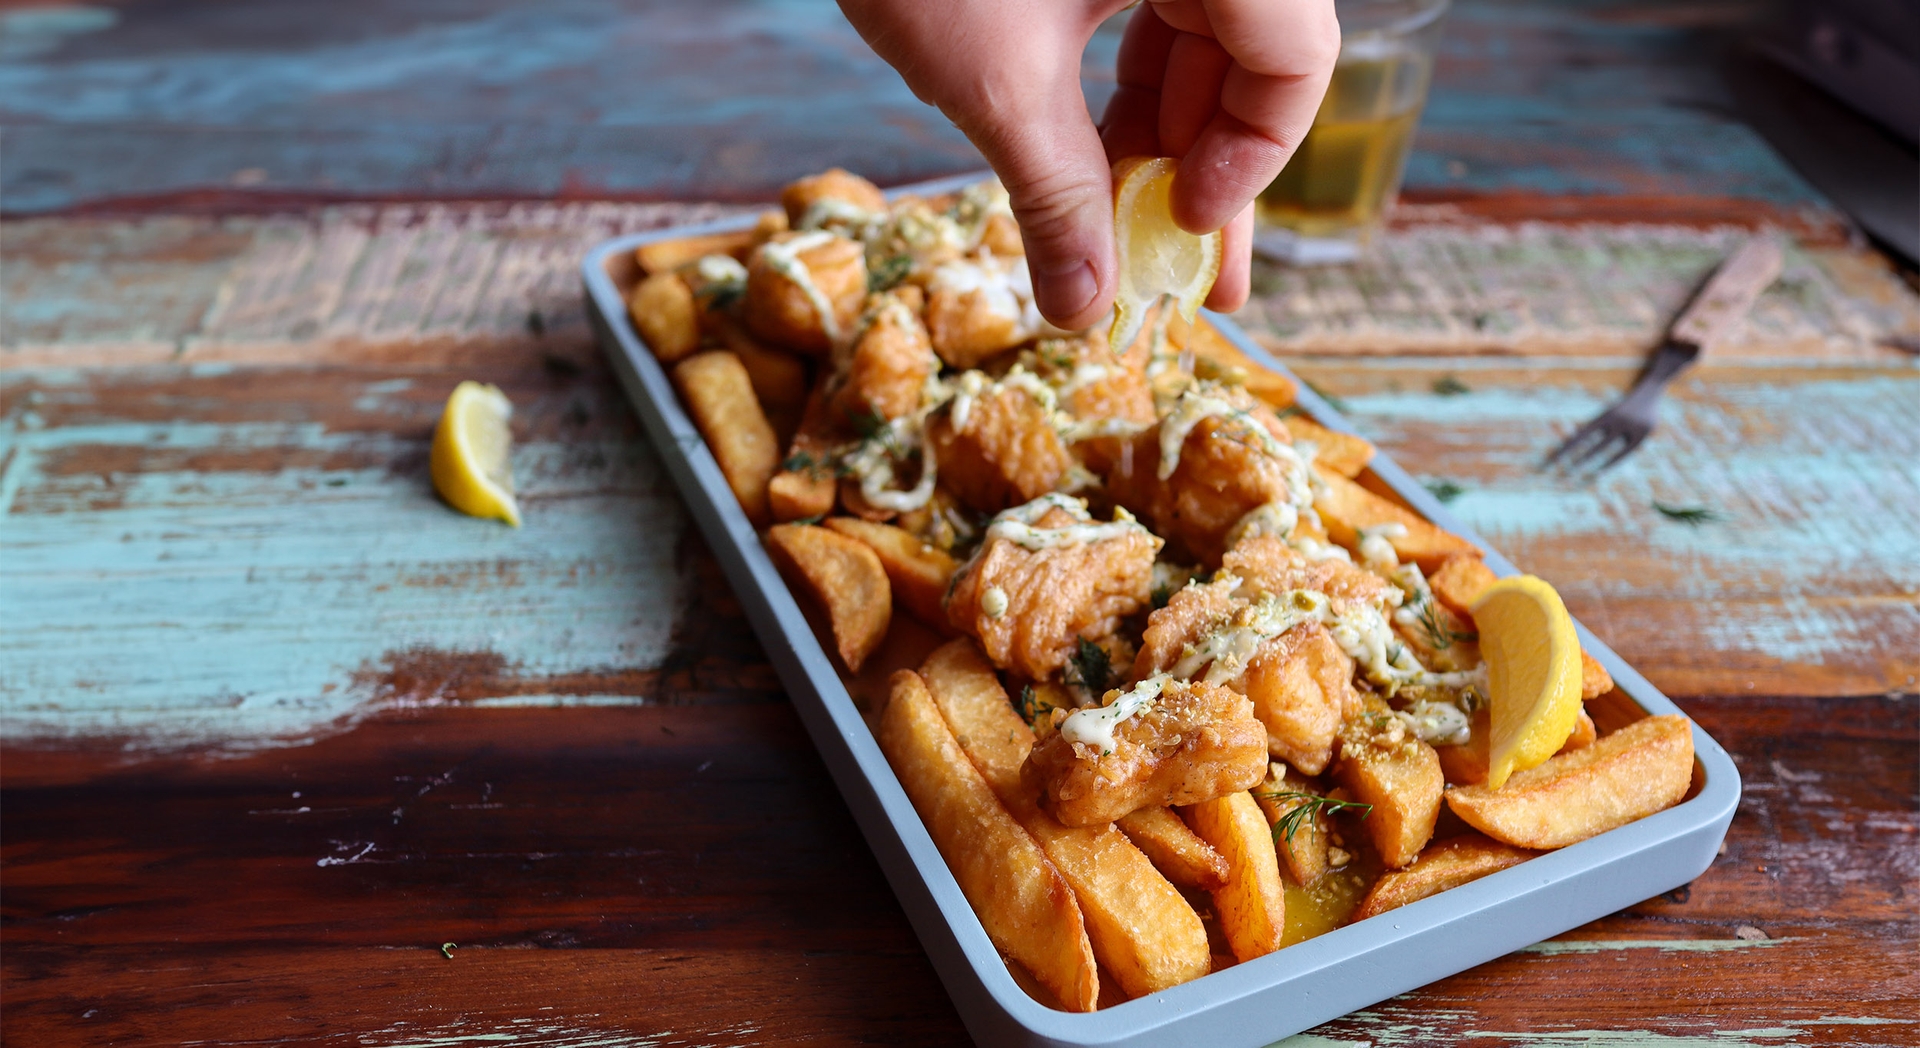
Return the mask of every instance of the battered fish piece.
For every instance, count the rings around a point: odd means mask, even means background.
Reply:
[[[911,304],[918,296],[918,288],[909,290],[870,297],[867,305],[866,326],[856,343],[844,353],[838,372],[839,384],[833,396],[833,406],[842,418],[852,419],[871,415],[888,420],[904,417],[918,408],[928,379],[939,367],[925,328]]]
[[[883,215],[888,211],[888,203],[883,192],[869,180],[839,168],[832,168],[822,173],[797,180],[783,188],[780,201],[792,228],[818,227],[828,219],[854,214]]]
[[[1081,638],[1100,641],[1113,635],[1121,619],[1149,604],[1153,560],[1162,542],[1130,519],[1094,524],[1079,500],[1056,494],[1001,514],[990,527],[979,551],[956,575],[945,604],[950,622],[959,631],[977,638],[995,666],[1040,681],[1058,676]]]
[[[1265,731],[1253,714],[1251,702],[1224,687],[1155,677],[1133,689],[1132,696],[1157,685],[1157,693],[1143,708],[1111,728],[1112,747],[1075,740],[1077,726],[1070,719],[1097,717],[1101,710],[1051,711],[1052,733],[1034,747],[1021,771],[1024,782],[1040,791],[1042,805],[1061,822],[1072,827],[1105,824],[1149,806],[1194,804],[1252,788],[1263,780],[1268,767]],[[1107,693],[1107,710],[1130,700],[1118,690]]]
[[[1179,406],[1155,428],[1135,436],[1129,456],[1106,476],[1109,493],[1171,542],[1178,555],[1210,565],[1220,564],[1228,532],[1251,511],[1268,503],[1298,501],[1306,494],[1304,467],[1291,452],[1291,438],[1271,410],[1243,390],[1199,384],[1206,389],[1182,397],[1222,402],[1233,410],[1229,413],[1202,415],[1177,446],[1178,456],[1170,471],[1163,468],[1163,436],[1179,433]]]
[[[1048,408],[1022,388],[989,388],[968,403],[962,419],[958,407],[931,419],[926,432],[939,468],[939,478],[961,501],[977,510],[991,513],[1030,501],[1056,489],[1075,462],[1053,426]]]
[[[1288,625],[1286,616],[1258,606],[1247,594],[1263,596],[1274,591],[1251,585],[1224,570],[1212,583],[1187,585],[1150,616],[1134,669],[1136,679],[1167,671],[1190,676],[1205,672],[1208,680],[1240,691],[1251,699],[1256,715],[1266,728],[1270,754],[1309,774],[1320,774],[1329,764],[1340,727],[1360,707],[1361,697],[1352,684],[1354,664],[1316,617]],[[1287,627],[1270,636],[1262,634],[1262,625]],[[1208,651],[1218,651],[1218,658],[1206,658]]]
[[[749,262],[743,314],[750,330],[759,337],[803,352],[823,354],[851,330],[868,290],[864,247],[857,241],[823,231],[779,233],[754,251]]]
[[[1094,332],[1075,338],[1045,339],[1021,358],[1058,388],[1058,406],[1075,420],[1066,438],[1086,468],[1101,476],[1112,471],[1126,454],[1125,449],[1139,432],[1154,429],[1156,420],[1152,389],[1145,373],[1149,348],[1141,342],[1122,357],[1110,353],[1104,333]]]
[[[1335,598],[1386,607],[1393,586],[1379,576],[1345,560],[1329,559],[1310,561],[1279,537],[1262,534],[1243,539],[1223,556],[1221,568],[1241,578],[1243,592],[1252,595],[1262,592],[1283,592],[1299,589],[1317,590]]]
[[[957,368],[972,368],[1036,335],[1042,323],[1032,299],[1031,281],[1023,258],[1006,260],[991,257],[956,259],[937,266],[928,282],[926,320],[934,349],[944,361]]]

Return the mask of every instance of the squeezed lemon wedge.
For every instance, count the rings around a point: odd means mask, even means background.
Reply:
[[[1175,223],[1171,211],[1171,189],[1179,162],[1169,158],[1134,157],[1119,161],[1114,167],[1117,286],[1109,343],[1116,353],[1124,352],[1139,335],[1149,310],[1164,296],[1170,295],[1182,317],[1191,323],[1217,280],[1223,255],[1222,234],[1218,231],[1199,236],[1185,232]]]
[[[430,460],[431,476],[436,489],[451,506],[474,517],[502,520],[517,528],[521,522],[514,494],[509,456],[512,438],[509,422],[513,408],[505,395],[493,385],[463,380],[451,394],[435,431]]]
[[[1572,734],[1581,705],[1582,679],[1581,649],[1571,619],[1555,589],[1535,576],[1518,576],[1500,580],[1487,588],[1471,606],[1482,655],[1488,667],[1490,698],[1490,756],[1487,786],[1498,789],[1514,773],[1536,767],[1555,754]]]

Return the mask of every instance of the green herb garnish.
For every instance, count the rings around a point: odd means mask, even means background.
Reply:
[[[457,944],[453,942],[446,942],[441,944],[440,950],[445,958],[452,959],[452,951],[457,948]]]
[[[1658,512],[1669,519],[1692,526],[1715,522],[1725,519],[1724,515],[1704,507],[1682,507],[1670,506],[1657,501],[1652,504]]]
[[[716,311],[729,311],[745,295],[745,282],[723,282],[712,285],[704,291],[703,295],[708,301],[710,309]]]
[[[1445,375],[1435,380],[1431,387],[1434,393],[1443,396],[1456,396],[1471,392],[1471,388],[1453,375]]]
[[[787,522],[796,525],[808,526],[820,524],[826,515],[823,513],[802,517],[796,518]]]
[[[1363,820],[1370,814],[1372,805],[1363,802],[1345,801],[1301,791],[1260,792],[1256,796],[1281,802],[1295,800],[1302,802],[1284,813],[1273,826],[1273,836],[1277,841],[1283,837],[1288,843],[1305,822],[1321,813],[1331,813],[1346,809],[1360,809]]]
[[[1076,649],[1069,659],[1073,672],[1067,682],[1085,687],[1089,693],[1096,697],[1102,696],[1112,687],[1114,673],[1108,653],[1098,645],[1082,637],[1077,639]]]
[[[1018,702],[1017,713],[1031,726],[1037,724],[1039,719],[1057,707],[1055,703],[1040,696],[1031,684],[1023,686]]]
[[[1443,503],[1449,503],[1467,491],[1464,486],[1452,480],[1444,478],[1425,482],[1424,486],[1437,499]]]
[[[907,255],[897,255],[885,259],[868,274],[868,289],[870,293],[888,291],[903,282],[912,270],[913,259]]]
[[[1436,650],[1448,650],[1457,642],[1477,640],[1478,632],[1453,630],[1441,617],[1439,606],[1430,599],[1422,601],[1418,615],[1418,622],[1427,635]]]

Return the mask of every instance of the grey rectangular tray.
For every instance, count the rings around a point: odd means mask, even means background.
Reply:
[[[617,238],[596,246],[581,263],[587,306],[596,333],[657,449],[724,570],[787,691],[976,1043],[985,1046],[1133,1046],[1190,1044],[1221,1048],[1256,1048],[1565,931],[1691,881],[1712,863],[1737,806],[1741,784],[1729,755],[1697,725],[1693,728],[1696,762],[1692,792],[1673,808],[1454,889],[1188,983],[1093,1013],[1068,1013],[1042,1005],[1017,986],[927,833],[830,660],[767,554],[663,371],[628,320],[623,290],[638,274],[633,249],[650,241],[748,228],[751,217]],[[1429,520],[1479,545],[1497,575],[1517,574],[1515,567],[1449,513],[1421,484],[1381,453],[1371,462],[1371,471]],[[1645,715],[1679,713],[1676,706],[1577,622],[1580,641]],[[1206,318],[1248,356],[1282,374],[1292,374],[1222,315]],[[1322,398],[1300,382],[1298,402],[1314,419],[1333,430],[1355,432]],[[986,177],[975,175],[909,187],[900,192],[939,193]]]

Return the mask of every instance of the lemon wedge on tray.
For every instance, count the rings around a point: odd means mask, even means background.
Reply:
[[[493,385],[463,380],[451,394],[435,431],[429,468],[435,488],[447,502],[460,511],[475,517],[501,520],[517,528],[520,524],[509,459],[512,438],[509,422],[513,408],[505,395]]]
[[[1222,234],[1218,231],[1199,236],[1183,231],[1174,221],[1171,211],[1171,189],[1179,162],[1169,158],[1134,157],[1119,161],[1114,167],[1117,286],[1109,343],[1115,352],[1124,352],[1139,335],[1149,310],[1164,296],[1171,296],[1183,319],[1192,322],[1219,274],[1223,253]]]
[[[1536,767],[1555,754],[1571,735],[1581,706],[1582,678],[1581,650],[1571,619],[1555,589],[1535,576],[1515,576],[1493,583],[1470,607],[1490,681],[1490,758],[1487,785],[1497,790],[1514,773]]]

